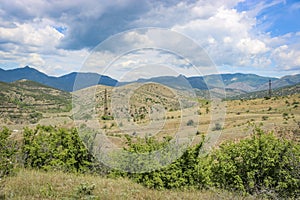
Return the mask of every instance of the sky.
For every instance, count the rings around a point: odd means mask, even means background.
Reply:
[[[125,77],[133,78],[162,75],[168,75],[168,71],[177,71],[170,74],[183,74],[187,76],[195,76],[212,73],[254,73],[259,75],[279,77],[300,73],[300,1],[294,0],[202,0],[196,1],[192,0],[182,1],[173,0],[157,1],[131,0],[118,0],[114,1],[104,0],[1,0],[0,9],[0,69],[12,69],[28,65],[49,75],[58,76],[75,71],[93,71],[110,76],[119,80]],[[214,70],[205,70],[207,58],[211,60],[210,65],[214,65]],[[189,67],[194,65],[198,70]]]

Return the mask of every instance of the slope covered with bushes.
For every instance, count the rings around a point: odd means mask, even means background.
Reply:
[[[57,170],[69,172],[83,173],[100,172],[107,177],[114,178],[128,178],[147,187],[161,190],[170,189],[183,189],[183,188],[204,190],[214,188],[218,188],[245,195],[250,194],[256,196],[260,196],[275,199],[280,198],[289,198],[296,199],[300,197],[300,146],[298,142],[293,141],[283,138],[279,138],[272,133],[266,133],[261,129],[256,127],[251,137],[235,142],[226,142],[208,154],[202,154],[202,147],[204,139],[198,144],[189,148],[177,159],[169,165],[163,168],[152,171],[141,173],[131,173],[112,169],[108,170],[105,166],[97,163],[91,154],[82,142],[76,129],[67,130],[48,126],[39,126],[34,129],[24,129],[22,145],[18,153],[22,159],[18,160],[18,165],[27,168],[41,169],[48,171]],[[0,133],[1,137],[0,156],[1,161],[0,170],[2,177],[9,175],[15,165],[14,160],[16,150],[14,141],[9,138],[10,133],[8,129],[3,129]],[[164,147],[170,142],[168,137],[163,142],[159,142],[152,138],[139,139],[135,140],[128,136],[127,151],[137,153],[144,153],[154,151]],[[120,158],[120,163],[126,162],[126,158]]]

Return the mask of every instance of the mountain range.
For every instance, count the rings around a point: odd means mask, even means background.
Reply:
[[[116,85],[118,81],[107,76],[102,76],[96,73],[85,73],[73,72],[59,77],[49,76],[33,68],[26,66],[27,67],[7,70],[0,69],[0,81],[5,82],[12,82],[20,80],[25,79],[37,82],[51,87],[70,92],[70,91],[77,90],[92,86],[96,84],[106,85],[108,86],[112,86]],[[76,84],[76,78],[80,78],[81,82],[80,84]],[[75,89],[74,87],[75,84]]]
[[[172,76],[167,76],[155,77],[147,79],[139,79],[135,81],[140,83],[153,82],[160,83],[174,88],[181,89],[188,87],[191,87],[198,90],[208,90],[208,84],[210,89],[219,89],[221,85],[225,87],[227,91],[231,91],[230,95],[233,96],[237,94],[241,94],[268,89],[270,79],[272,83],[272,89],[280,88],[281,87],[294,85],[300,82],[300,74],[285,76],[281,78],[267,77],[251,74],[235,73],[231,74],[210,75],[191,77],[187,77],[180,75],[176,77]],[[0,69],[0,81],[5,82],[12,82],[25,79],[37,82],[51,87],[70,92],[95,85],[99,84],[108,86],[125,85],[134,82],[119,82],[111,77],[94,73],[73,72],[59,77],[49,76],[31,67],[25,66],[27,67],[8,70]],[[217,78],[221,76],[223,83],[220,83],[221,79]],[[81,82],[75,82],[80,78]]]

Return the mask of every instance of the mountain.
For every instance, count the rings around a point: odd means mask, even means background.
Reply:
[[[300,94],[300,83],[290,86],[286,86],[274,89],[272,89],[272,97],[285,96],[295,94]],[[262,91],[251,92],[227,98],[229,99],[252,99],[268,97],[269,95],[269,90],[260,90]]]
[[[110,77],[94,73],[90,73],[74,72],[58,77],[49,76],[33,68],[26,66],[27,67],[10,70],[6,70],[0,69],[0,81],[7,82],[11,82],[23,79],[27,79],[65,91],[74,91],[95,85],[118,86],[129,84],[135,82],[141,83],[152,82],[158,83],[177,89],[185,90],[188,89],[197,89],[199,94],[204,93],[200,90],[208,90],[208,86],[211,91],[219,93],[224,87],[228,96],[233,96],[246,93],[268,89],[269,85],[269,80],[271,80],[273,89],[279,88],[284,86],[288,86],[300,83],[300,74],[285,76],[279,79],[278,78],[261,76],[254,74],[247,74],[237,73],[231,74],[209,75],[193,77],[186,77],[182,75],[176,76],[166,76],[154,77],[146,79],[138,79],[137,81],[129,82],[120,82]]]
[[[288,75],[274,81],[272,81],[272,89],[281,88],[281,87],[294,85],[298,83],[300,83],[300,74],[295,74],[297,75]],[[268,83],[266,83],[262,85],[256,90],[267,90],[269,87]]]
[[[277,78],[269,77],[264,77],[253,74],[248,74],[236,73],[234,74],[226,74],[214,75],[216,74],[199,77],[189,77],[188,80],[192,86],[194,88],[201,89],[199,90],[207,89],[207,85],[208,85],[212,88],[209,89],[224,87],[227,89],[240,90],[238,91],[245,92],[254,91],[260,86],[265,83],[268,83],[269,80],[277,80]],[[219,81],[223,79],[223,83]]]
[[[199,76],[200,77],[189,77],[188,80],[191,86],[194,88],[201,90],[208,90],[208,88],[205,82],[204,78]]]
[[[274,81],[278,80],[277,78],[260,76],[253,74],[248,74],[236,73],[234,74],[226,74],[214,75],[216,74],[211,75],[192,77],[187,77],[180,75],[176,77],[172,76],[167,76],[155,77],[147,79],[139,79],[135,82],[145,83],[146,82],[154,82],[159,83],[179,89],[182,88],[192,88],[200,90],[205,90],[212,89],[225,87],[226,91],[231,91],[230,94],[231,95],[250,92],[255,91],[264,84],[268,84],[269,80]],[[127,84],[126,82],[122,84]]]
[[[189,79],[186,77],[182,75],[180,75],[176,77],[172,76],[167,76],[155,77],[147,79],[138,79],[136,82],[140,83],[151,82],[159,83],[176,89],[189,89],[194,88],[192,84],[191,86]],[[206,87],[205,89],[207,89]]]
[[[208,86],[211,89],[216,88],[220,88],[224,87],[227,89],[237,90],[242,93],[247,92],[254,91],[263,84],[268,83],[269,80],[278,80],[277,78],[269,77],[264,77],[253,74],[246,74],[236,73],[234,74],[226,74],[214,75],[216,74],[211,75],[191,77],[187,77],[180,75],[176,77],[172,76],[167,76],[155,77],[147,79],[139,79],[135,82],[145,83],[146,82],[154,82],[159,83],[176,88],[188,88],[190,87],[201,90],[208,90]],[[127,84],[128,83],[122,83],[122,85]]]
[[[58,77],[49,76],[33,68],[26,66],[27,67],[9,70],[5,70],[1,69],[0,72],[0,81],[7,82],[13,82],[18,80],[25,79],[33,81],[65,91],[71,91],[80,89],[84,88],[98,84],[110,86],[114,86],[117,84],[117,80],[111,78],[107,76],[105,76],[95,73],[87,73],[75,72],[65,75]],[[76,83],[76,79],[81,80],[80,84],[78,81]]]
[[[253,88],[257,88],[262,84],[266,83],[270,80],[275,81],[273,80],[277,80],[277,78],[269,77],[265,77],[254,74],[248,74],[237,73],[233,74],[223,74],[221,75],[224,83],[226,86],[239,83],[243,83]]]
[[[113,86],[117,85],[118,81],[107,76],[102,75],[95,73],[85,73],[73,72],[71,73],[57,78],[57,80],[51,86],[58,88],[65,91],[73,91],[85,88],[99,84],[109,86]],[[80,81],[80,82],[77,81],[81,80]]]

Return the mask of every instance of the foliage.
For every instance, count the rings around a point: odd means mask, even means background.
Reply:
[[[231,190],[236,190],[251,194],[262,194],[269,197],[278,198],[292,197],[296,198],[300,196],[300,165],[300,145],[288,140],[276,138],[272,133],[264,133],[264,131],[257,127],[255,127],[255,134],[250,138],[244,139],[237,143],[231,142],[226,143],[220,146],[220,149],[212,153],[211,158],[211,179],[214,185],[214,186]]]
[[[51,169],[55,169],[72,172],[83,172],[87,170],[91,165],[92,157],[89,153],[87,149],[83,144],[78,134],[77,129],[66,130],[62,128],[58,129],[51,126],[42,126],[38,125],[34,130],[27,128],[24,129],[24,144],[23,148],[24,162],[24,167],[30,167],[37,168],[47,170]]]
[[[125,172],[114,169],[109,172],[109,177],[127,177],[149,188],[162,189],[191,188],[204,189],[213,187],[246,194],[257,195],[270,198],[300,198],[300,144],[291,140],[276,137],[273,133],[266,133],[258,127],[254,127],[254,131],[251,137],[235,142],[228,142],[220,145],[218,149],[214,150],[209,155],[201,155],[202,148],[204,141],[204,136],[200,143],[192,147],[188,147],[185,151],[181,153],[179,158],[173,160],[171,164],[165,165],[165,167],[157,169],[156,163],[147,162],[136,157],[128,163],[128,157],[118,157],[120,165],[129,167],[136,166],[133,171]],[[24,166],[29,167],[47,170],[61,170],[71,172],[84,172],[96,166],[102,173],[104,168],[100,165],[97,165],[88,151],[93,151],[91,144],[88,150],[83,144],[76,129],[67,130],[50,126],[42,126],[38,125],[35,129],[24,128],[24,132],[22,152],[24,157]],[[124,149],[128,152],[134,154],[145,154],[168,148],[173,141],[170,137],[165,137],[163,141],[158,141],[152,137],[138,138],[127,135],[127,145]],[[1,176],[9,174],[13,168],[13,157],[16,151],[15,144],[10,138],[11,132],[5,128],[0,133],[0,168]],[[94,185],[81,184],[76,191],[77,198],[94,198],[93,193]],[[143,173],[137,173],[140,167],[149,164],[154,168]],[[164,155],[166,159],[173,158],[171,154],[176,155],[178,149],[169,148],[168,154]],[[91,135],[87,132],[83,139],[88,143],[92,142],[96,135]]]
[[[215,187],[232,191],[241,192],[245,194],[259,195],[270,198],[298,198],[300,195],[300,146],[292,141],[275,137],[272,133],[266,133],[256,126],[254,133],[250,138],[244,139],[238,142],[230,142],[222,144],[219,149],[215,150],[210,154],[206,156],[199,155],[203,144],[203,140],[197,145],[186,150],[181,157],[174,161],[169,165],[161,169],[142,173],[124,173],[115,171],[110,175],[128,177],[139,183],[151,188],[160,189],[169,189],[189,187],[204,189],[203,188]],[[142,153],[154,151],[165,146],[168,141],[160,142],[146,137],[144,141],[140,140],[133,141],[128,136],[128,146],[127,150],[136,153]]]
[[[15,160],[15,155],[17,150],[16,147],[16,143],[10,139],[11,131],[5,127],[4,127],[2,131],[0,131],[0,179],[3,177],[8,175],[12,173],[13,171]]]
[[[101,119],[104,120],[113,120],[115,118],[112,116],[108,115],[105,115],[101,116]]]
[[[93,194],[95,188],[95,184],[89,185],[91,184],[85,183],[81,183],[76,189],[76,194],[75,198],[78,199],[96,199],[96,198]]]
[[[36,123],[43,117],[42,113],[38,112],[34,112],[36,111],[33,112],[29,115],[30,119],[29,121],[31,121],[29,122],[33,124]]]
[[[141,173],[123,173],[119,172],[119,174],[115,171],[112,175],[119,175],[126,176],[134,180],[135,182],[140,183],[150,188],[161,189],[170,189],[188,187],[202,188],[206,188],[210,185],[209,176],[209,167],[206,163],[207,159],[201,159],[199,156],[203,141],[194,147],[190,147],[183,153],[181,157],[177,159],[170,164],[165,167],[158,170]],[[152,138],[147,138],[143,141],[139,140],[133,143],[129,137],[128,139],[129,151],[136,153],[142,153],[149,152],[157,150],[166,146],[170,140],[170,138],[162,142],[159,142]]]
[[[193,126],[194,124],[194,122],[191,118],[189,121],[188,119],[187,126]]]
[[[270,117],[267,116],[262,116],[262,120],[265,121]]]
[[[222,125],[220,123],[216,123],[214,127],[213,126],[212,131],[222,130],[220,129],[222,129]]]

